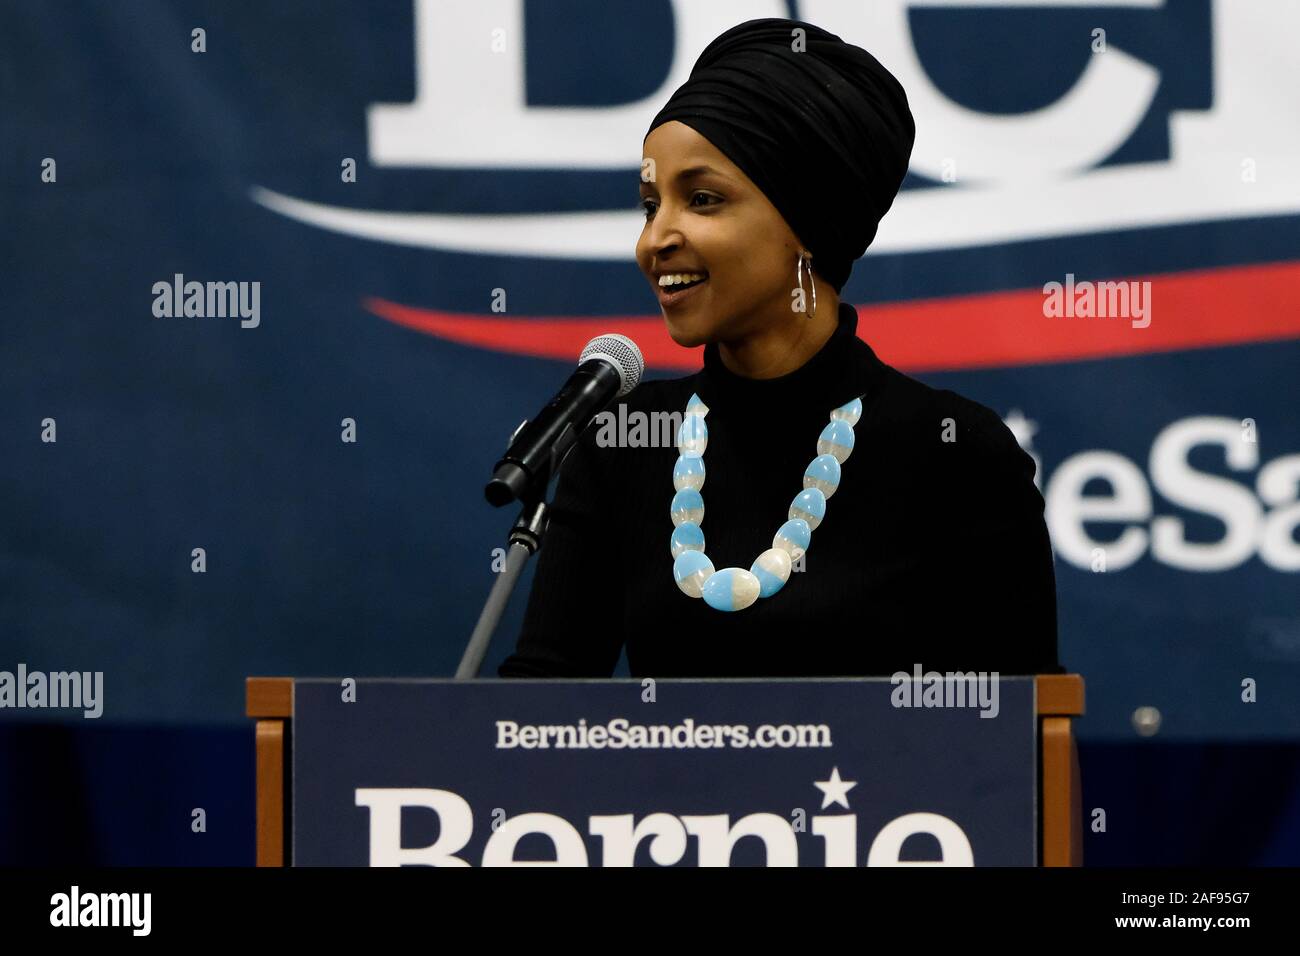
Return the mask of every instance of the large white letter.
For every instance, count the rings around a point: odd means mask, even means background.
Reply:
[[[674,90],[684,82],[700,52],[712,39],[736,24],[752,18],[787,16],[787,6],[777,0],[717,0],[706,3],[672,0],[674,43],[669,71],[661,87],[640,101],[608,107],[528,107],[525,94],[524,0],[479,0],[464,4],[449,4],[435,0],[417,0],[415,7],[416,97],[411,104],[373,104],[368,109],[370,162],[377,166],[418,166],[520,168],[626,168],[640,165],[640,145],[649,122]],[[496,53],[489,42],[495,29],[504,30],[505,48]]]
[[[633,827],[634,816],[630,814],[590,817],[589,832],[603,839],[602,867],[630,867],[634,865],[636,847],[647,837],[651,837],[649,851],[652,859],[657,865],[670,866],[680,861],[686,850],[687,836],[685,829],[675,816],[665,813],[652,813]]]
[[[916,136],[910,164],[911,170],[941,182],[945,160],[960,158],[961,179],[994,181],[1050,179],[1091,168],[1111,154],[1130,137],[1151,106],[1160,81],[1159,71],[1112,45],[1104,56],[1091,56],[1074,86],[1056,102],[1026,113],[999,115],[980,112],[955,103],[931,81],[913,43],[909,19],[910,7],[972,6],[970,0],[928,0],[923,4],[900,0],[874,0],[868,3],[846,3],[841,0],[805,0],[801,5],[804,18],[870,50],[901,82],[916,122]],[[1154,6],[1153,0],[1107,0],[1106,6]],[[1026,6],[1024,0],[980,0],[979,6]],[[1067,3],[1043,1],[1036,6],[1079,6],[1079,0]]]
[[[421,788],[357,788],[355,800],[356,805],[370,808],[369,866],[400,866],[404,864],[442,866],[470,866],[468,862],[450,854],[462,849],[469,840],[473,826],[472,810],[467,802],[456,793],[445,790]],[[405,848],[401,847],[401,810],[405,806],[422,807],[434,810],[439,815],[439,837],[434,843],[426,847]]]
[[[1261,531],[1259,557],[1267,565],[1278,571],[1300,571],[1300,549],[1295,540],[1295,530],[1300,521],[1300,455],[1289,455],[1272,461],[1259,472],[1256,485],[1260,498],[1276,509],[1268,515]]]
[[[499,826],[487,841],[482,860],[482,866],[526,866],[530,867],[549,866],[582,867],[588,866],[588,858],[581,834],[567,821],[557,815],[535,812],[511,817]],[[556,851],[556,859],[548,861],[514,861],[514,852],[519,839],[530,833],[544,834],[552,840]]]
[[[913,812],[899,817],[889,823],[878,833],[869,850],[867,867],[974,867],[973,852],[966,834],[950,819],[937,813]],[[903,843],[908,837],[922,833],[933,835],[940,843],[941,857],[939,861],[900,861],[899,856]]]
[[[1191,468],[1186,460],[1192,447],[1203,444],[1222,445],[1228,467],[1240,471],[1254,469],[1258,463],[1258,443],[1243,439],[1240,422],[1231,418],[1203,416],[1183,419],[1166,427],[1153,442],[1150,458],[1150,471],[1155,489],[1175,504],[1217,517],[1227,526],[1223,539],[1210,543],[1190,543],[1185,539],[1183,519],[1170,516],[1157,517],[1151,524],[1152,557],[1186,571],[1220,571],[1238,565],[1249,559],[1257,545],[1262,509],[1250,490],[1231,480],[1202,473]]]
[[[702,867],[728,867],[735,843],[744,836],[758,836],[765,845],[767,866],[798,866],[797,838],[789,822],[780,816],[769,813],[754,813],[741,818],[730,828],[728,815],[686,816],[680,818],[687,831],[699,838],[698,865]]]
[[[821,836],[825,842],[825,867],[857,867],[857,818],[855,814],[815,815],[812,822],[812,831],[814,835]]]
[[[1045,515],[1052,543],[1058,554],[1077,567],[1090,568],[1094,549],[1105,549],[1107,570],[1117,570],[1129,566],[1141,556],[1147,545],[1147,532],[1142,528],[1128,526],[1113,543],[1105,544],[1090,539],[1084,528],[1085,521],[1104,522],[1129,521],[1144,522],[1150,518],[1152,509],[1150,490],[1142,473],[1130,460],[1116,453],[1104,451],[1086,451],[1070,457],[1053,472],[1045,494]],[[1108,497],[1082,494],[1083,489],[1092,478],[1103,478],[1112,486],[1113,494]]]

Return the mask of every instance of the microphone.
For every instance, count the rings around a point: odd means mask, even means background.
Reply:
[[[542,497],[550,480],[581,433],[611,401],[632,391],[640,381],[644,368],[641,352],[633,341],[621,334],[605,333],[589,341],[580,354],[578,367],[555,396],[533,420],[523,422],[512,437],[504,457],[495,465],[493,476],[484,489],[489,504],[499,507],[516,500]]]

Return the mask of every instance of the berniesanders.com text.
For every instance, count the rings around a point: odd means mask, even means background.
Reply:
[[[589,726],[584,718],[576,724],[521,724],[508,720],[496,720],[496,749],[655,749],[736,748],[828,748],[832,746],[830,728],[824,724],[763,724],[753,728],[745,724],[698,723],[689,717],[675,724],[639,724],[622,717]]]

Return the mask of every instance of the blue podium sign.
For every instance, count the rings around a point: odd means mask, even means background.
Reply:
[[[1037,727],[1033,678],[971,679],[612,680],[298,680],[293,684],[291,858],[293,865],[848,866],[925,865],[1035,865],[1037,858]]]

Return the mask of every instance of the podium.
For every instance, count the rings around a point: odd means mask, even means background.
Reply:
[[[890,678],[587,680],[488,680],[248,677],[245,713],[255,720],[257,866],[312,865],[830,866],[1005,865],[1079,866],[1083,863],[1080,773],[1071,719],[1084,713],[1084,682],[1079,675],[921,674]]]

